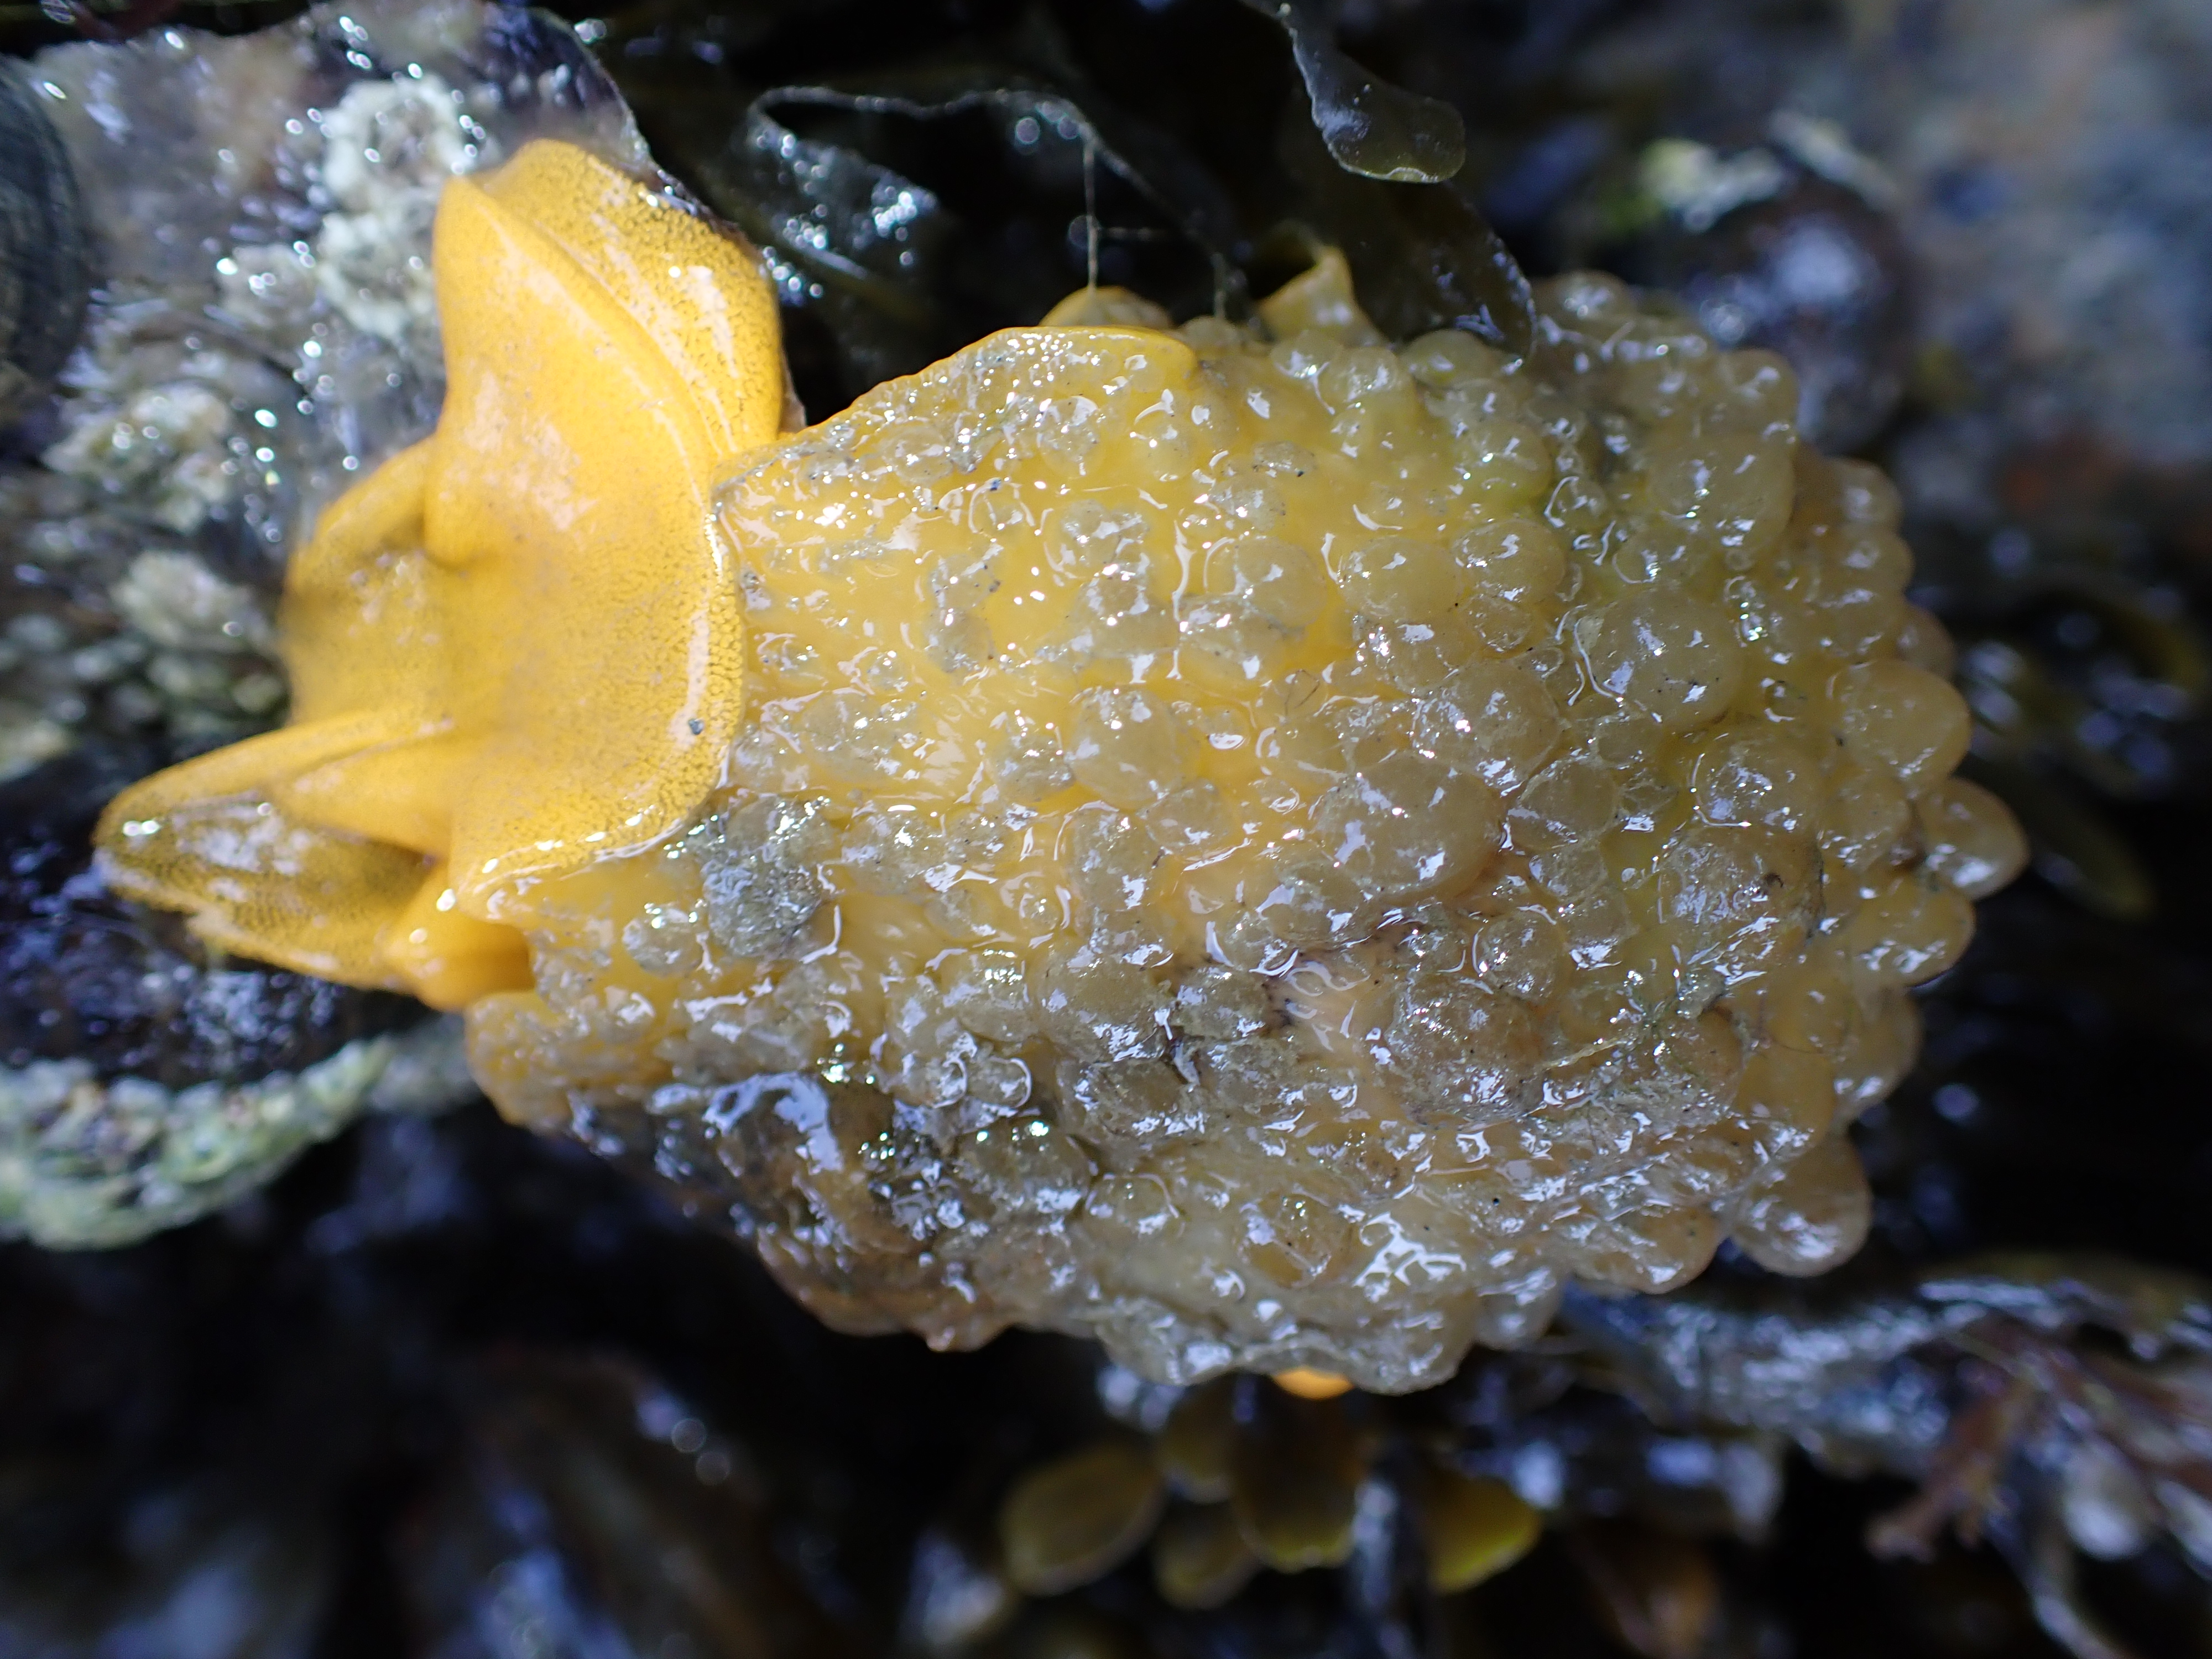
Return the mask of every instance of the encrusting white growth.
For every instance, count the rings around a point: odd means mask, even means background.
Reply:
[[[102,1079],[82,1060],[40,1060],[21,1067],[0,1067],[0,1238],[24,1237],[48,1249],[76,1249],[127,1244],[212,1212],[264,1185],[308,1148],[338,1133],[364,1112],[432,1113],[456,1105],[472,1094],[455,1020],[441,1018],[398,1033],[359,1038],[296,1072],[275,1071],[243,1082],[208,1081],[172,1090],[143,1076]]]

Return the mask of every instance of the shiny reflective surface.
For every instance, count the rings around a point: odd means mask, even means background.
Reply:
[[[574,146],[540,140],[485,179],[452,182],[440,202],[435,256],[450,386],[438,430],[334,503],[288,570],[285,627],[294,716],[287,728],[149,779],[117,799],[102,826],[109,879],[128,896],[193,912],[203,934],[229,947],[331,979],[406,989],[446,1008],[528,978],[520,940],[494,921],[517,880],[654,839],[691,807],[711,780],[738,709],[739,623],[706,517],[705,487],[717,460],[772,436],[783,404],[774,307],[748,249]]]
[[[1313,1363],[1383,1389],[1436,1380],[1471,1342],[1532,1334],[1571,1277],[1660,1291],[1696,1274],[1725,1234],[1772,1268],[1814,1273],[1850,1254],[1865,1229],[1864,1182],[1837,1128],[1895,1083],[1915,1042],[1903,988],[1954,961],[1984,891],[2021,860],[2003,808],[1948,776],[1966,747],[1966,707],[1927,667],[1941,633],[1899,598],[1911,569],[1886,482],[1796,443],[1794,380],[1771,355],[1718,353],[1691,325],[1595,276],[1547,289],[1540,350],[1516,360],[1456,331],[1385,346],[1332,253],[1267,302],[1249,330],[1205,318],[1177,330],[1133,295],[1080,295],[1040,329],[1005,332],[750,460],[772,416],[755,277],[738,249],[574,149],[536,145],[485,184],[448,186],[437,247],[456,386],[435,440],[392,461],[330,512],[289,583],[298,704],[290,727],[139,785],[106,821],[111,878],[261,954],[469,1006],[474,1067],[511,1116],[639,1159],[729,1220],[826,1317],[967,1345],[1014,1321],[1088,1331],[1156,1376]],[[713,452],[723,459],[718,528],[684,532]]]
[[[2191,373],[2149,295],[2189,290],[2191,217],[2142,213],[2202,170],[2174,167],[2190,112],[2160,98],[2197,71],[2183,7],[1953,1],[1854,9],[1814,28],[1768,11],[1656,5],[1617,20],[1649,28],[1620,81],[1595,94],[1632,157],[1655,132],[1711,138],[1730,167],[1781,115],[1832,114],[1916,199],[1908,269],[1890,274],[1948,289],[1928,308],[1968,356],[1912,356],[1893,334],[1753,335],[1820,380],[1823,353],[1879,407],[1892,364],[1914,365],[1902,436],[1917,448],[1932,418],[1969,444],[1910,470],[1913,596],[1960,633],[1978,731],[1972,775],[2012,800],[2036,836],[2044,879],[1991,906],[1958,970],[1924,997],[1931,1052],[1913,1081],[1853,1133],[1875,1187],[1875,1244],[1848,1277],[1801,1286],[1764,1282],[1733,1252],[1700,1284],[1655,1304],[1574,1295],[1557,1337],[1534,1354],[1477,1359],[1449,1385],[1378,1409],[1347,1396],[1364,1461],[1354,1480],[1352,1555],[1337,1570],[1261,1571],[1224,1493],[1233,1437],[1173,1432],[1178,1493],[1151,1547],[1083,1588],[1024,1607],[993,1553],[992,1508],[1014,1471],[1091,1442],[1085,1389],[1023,1375],[1015,1337],[985,1357],[902,1358],[896,1341],[870,1342],[822,1368],[799,1358],[774,1300],[702,1283],[663,1250],[665,1221],[634,1224],[588,1164],[545,1141],[493,1176],[386,1157],[380,1121],[220,1223],[105,1260],[11,1254],[1,1609],[30,1643],[389,1653],[428,1644],[747,1650],[745,1620],[689,1618],[715,1578],[776,1600],[733,1553],[750,1541],[741,1509],[690,1512],[643,1463],[659,1456],[675,1485],[727,1491],[744,1439],[852,1447],[846,1473],[818,1464],[801,1484],[898,1518],[865,1547],[871,1647],[1000,1653],[2192,1653],[2201,1643],[2203,1583],[2190,1570],[2189,1441],[2203,1413],[2191,1360],[2177,1358],[2194,1317],[2166,1276],[2139,1266],[1983,1263],[1917,1290],[1906,1267],[1997,1238],[2098,1243],[2197,1262],[2202,1244],[2199,601],[2189,548],[2202,539],[2202,504],[2133,471],[2145,452],[2075,439],[2017,467],[2009,443],[2049,420],[2044,395],[2010,396],[2020,362],[1957,320],[2025,298],[2039,325],[2004,336],[2050,371],[2045,385],[2077,406],[2085,377],[2168,440],[2186,429],[2156,391]],[[148,727],[188,744],[279,714],[251,568],[226,562],[222,489],[187,542],[159,532],[113,540],[111,520],[192,512],[210,463],[273,445],[276,483],[298,459],[290,407],[239,374],[234,340],[202,329],[178,351],[134,308],[129,352],[104,335],[63,419],[88,439],[58,453],[82,471],[8,473],[14,580],[44,583],[0,647],[0,746],[21,766],[54,745]],[[45,863],[0,925],[11,1042],[96,1068],[60,1113],[33,1110],[35,1191],[93,1190],[114,1171],[252,1182],[275,1164],[222,1176],[222,1154],[254,1127],[115,1083],[131,1067],[190,1089],[204,1070],[270,1100],[260,1072],[315,1050],[366,1004],[221,957],[173,960],[174,924]],[[322,124],[279,149],[272,191],[366,143],[399,188],[371,200],[355,181],[278,235],[258,203],[173,245],[169,264],[237,265],[224,291],[272,351],[282,392],[300,265],[314,263],[309,344],[337,370],[312,382],[319,427],[365,420],[373,461],[385,359],[361,351],[354,316],[423,342],[398,257],[419,162],[557,80],[507,73],[500,46],[454,63],[472,9],[352,7],[315,35]],[[1056,246],[1088,143],[1020,90],[1003,106],[1013,166],[948,173],[879,125],[806,125],[807,167],[848,171],[867,158],[946,190],[939,226],[958,225],[945,252],[993,298],[899,368],[1008,321],[1026,321],[1080,277],[1084,250]],[[632,88],[660,155],[714,198],[702,159],[726,137],[752,87],[912,51],[914,34],[869,30],[863,46],[817,39],[812,18],[688,3],[615,18],[599,46]],[[1266,143],[1264,55],[1194,49],[1217,16],[1256,21],[1231,6],[1054,8],[1106,97],[1212,141],[1241,125]],[[1453,58],[1473,9],[1391,8],[1346,43],[1364,62],[1430,89],[1482,87],[1477,145],[1492,150],[1516,99],[1571,52],[1576,75],[1604,71],[1613,13],[1528,49]],[[633,1433],[619,1388],[583,1413],[547,1407],[543,1356],[486,1389],[464,1473],[422,1407],[450,1388],[476,1387],[475,1351],[558,1328],[598,1351],[652,1352]],[[1548,1522],[1522,1564],[1468,1597],[1426,1594],[1438,1563],[1423,1460],[1439,1456],[1526,1493]],[[1686,254],[1751,282],[1797,270],[1818,203],[1778,200],[1772,221],[1726,216]],[[1924,1502],[1881,1532],[1927,1563],[1866,1559],[1861,1523],[1900,1494],[1823,1479],[1777,1455],[1777,1431],[1821,1462],[1929,1477]],[[108,110],[135,185],[204,166],[203,151],[150,137],[172,117],[156,82]],[[2128,234],[2061,239],[2093,265],[2062,291],[2015,233],[2069,189]],[[2045,32],[2051,64],[2091,94],[2014,126],[1983,118],[2021,86],[2016,21]],[[206,36],[157,29],[129,58],[219,77],[240,73]],[[1148,1431],[1173,1395],[1108,1369],[1099,1401],[1128,1431]],[[825,1585],[823,1508],[776,1517],[785,1564]],[[451,1565],[404,1633],[391,1620],[391,1564],[401,1557]],[[240,170],[208,179],[265,182],[250,99],[221,106]],[[357,1152],[385,1171],[301,1236]],[[409,1406],[393,1418],[325,1385],[390,1377]],[[791,1395],[734,1406],[721,1390],[748,1377],[804,1376]],[[1977,884],[1977,837],[1935,851],[1962,889]],[[722,77],[682,139],[672,88]],[[889,306],[938,291],[900,266],[871,295]],[[935,1485],[942,1507],[908,1553],[912,1492]],[[1943,672],[1942,641],[1908,623],[1902,654]],[[1148,273],[1133,280],[1183,316],[1205,301]],[[1057,167],[1057,200],[1021,198],[1020,168]],[[40,1310],[65,1279],[83,1316],[67,1331]],[[1713,1385],[1658,1414],[1651,1377]],[[91,1214],[161,1225],[191,1212],[158,1206]],[[655,917],[634,936],[683,954],[682,929]],[[1932,129],[1982,152],[1962,174]],[[77,1426],[106,1462],[61,1455]],[[554,1431],[524,1460],[513,1425]],[[160,1421],[212,1450],[150,1441]],[[1229,167],[1241,203],[1266,169]],[[116,1498],[112,1534],[79,1524]],[[391,400],[418,407],[421,386],[396,379]],[[1099,210],[1119,222],[1103,155]],[[189,1275],[163,1282],[161,1263],[190,1260]]]

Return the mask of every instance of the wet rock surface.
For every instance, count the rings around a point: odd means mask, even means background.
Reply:
[[[1419,1397],[1355,1487],[1352,1553],[1289,1576],[1256,1567],[1220,1487],[1177,1488],[1158,1528],[1088,1585],[1025,1599],[1004,1572],[998,1516],[1025,1472],[1103,1438],[1157,1435],[1179,1400],[1054,1340],[1012,1335],[974,1357],[825,1337],[670,1218],[551,1143],[526,1140],[480,1113],[435,1123],[374,1118],[222,1217],[125,1252],[0,1251],[8,1340],[0,1630],[30,1652],[761,1651],[669,1590],[647,1617],[623,1595],[659,1568],[617,1561],[599,1543],[611,1502],[635,1527],[788,1609],[793,1584],[865,1652],[2183,1655],[2200,1646],[2204,1592],[2187,1551],[2160,1534],[2158,1483],[2109,1452],[2133,1431],[2110,1419],[2085,1440],[2055,1436],[2020,1376],[2067,1376],[2078,1340],[2103,1364],[2149,1328],[2014,1266],[2002,1296],[2008,1314],[2059,1346],[1974,1338],[1971,1354],[1916,1347],[1958,1305],[1912,1295],[1916,1270],[1993,1243],[2119,1248],[2145,1260],[2211,1268],[2196,1223],[2204,1060],[2200,473],[2135,465],[2133,441],[2018,446],[2077,393],[2012,398],[2012,359],[1922,360],[1905,386],[1907,427],[1926,418],[1966,437],[1901,475],[1917,552],[1916,598],[1942,614],[1963,645],[1977,757],[2034,834],[2039,874],[1987,907],[1961,965],[1919,998],[1929,1034],[1922,1070],[1853,1129],[1873,1192],[1873,1245],[1826,1300],[1754,1281],[1723,1251],[1718,1282],[1653,1303],[1571,1306],[1615,1381],[1562,1394],[1555,1358],[1483,1360]],[[1680,109],[1717,112],[1651,123],[1661,100],[1634,89],[1559,100],[1548,77],[1626,14],[1607,7],[1400,9],[1351,20],[1355,54],[1402,82],[1463,99],[1478,163],[1540,130],[1572,194],[1596,112],[1622,142],[1629,177],[1649,140],[1689,137],[1724,161],[1763,148],[1798,166],[1766,124],[1801,49],[1831,67],[1870,37],[1924,50],[1887,108],[1972,117],[1934,71],[2020,31],[2071,25],[2148,93],[2055,129],[2041,155],[2133,153],[2117,174],[2185,192],[2197,173],[2166,162],[2199,60],[2185,9],[2159,6],[1637,9],[1692,43],[1630,60],[1688,66]],[[893,354],[835,351],[805,293],[840,252],[793,265],[804,378],[817,413],[1001,321],[1022,320],[1081,279],[1081,143],[1007,126],[963,169],[879,120],[866,142],[944,191],[954,338],[927,348],[885,288],[839,290],[892,319]],[[667,160],[714,152],[756,88],[939,48],[944,20],[911,7],[848,30],[801,27],[750,8],[659,9],[615,18],[601,42]],[[1064,19],[1079,58],[1131,109],[1231,112],[1217,118],[1223,176],[1262,179],[1276,82],[1222,72],[1225,41],[1261,63],[1269,27],[1245,35],[1191,4]],[[1389,1456],[1406,1436],[1556,1519],[1525,1559],[1469,1593],[1425,1589],[1422,1476]],[[1868,1482],[1874,1468],[1921,1479],[1951,1442],[1947,1467],[2000,1508],[1977,1515],[1954,1480],[1886,1539],[1930,1553],[1871,1560],[1866,1525],[1906,1490]],[[1978,239],[2022,199],[1970,191],[1958,216],[1945,307],[1978,308]],[[745,1444],[770,1468],[766,1505],[659,1484]],[[2135,246],[2187,284],[2187,216],[2141,221]],[[1775,1435],[1869,1449],[1842,1481],[1777,1454]],[[994,212],[997,148],[1063,192]],[[1493,210],[1534,270],[1560,229],[1538,191],[1530,216]],[[591,1486],[600,1513],[564,1520],[562,1468],[633,1466]],[[861,122],[799,125],[823,156],[861,159]],[[1163,256],[1160,232],[1102,246],[1109,276]],[[2152,330],[2163,392],[2191,382],[2189,351]],[[187,747],[240,730],[221,689],[189,707],[214,709]],[[517,1452],[509,1422],[559,1425],[550,1458]],[[1838,97],[1822,107],[1867,154],[1888,118],[1860,123]],[[75,743],[105,718],[31,699]],[[266,570],[204,568],[240,589],[273,592]],[[118,723],[166,744],[176,718],[131,714]],[[2148,198],[2131,188],[2092,198],[2109,220]],[[1677,1395],[1687,1360],[1729,1387]],[[1136,223],[1109,175],[1100,191],[1111,223]],[[766,1527],[775,1560],[736,1563]],[[1942,1528],[1947,1511],[1985,1543],[1962,1547]],[[2185,1394],[2177,1445],[2205,1420]],[[991,312],[1006,294],[1035,295],[1026,314]],[[1790,1410],[1747,1431],[1746,1402]]]
[[[441,1119],[377,1119],[313,1154],[261,1199],[126,1252],[0,1251],[12,1340],[0,1376],[0,1628],[26,1652],[89,1653],[125,1640],[193,1641],[219,1655],[664,1650],[677,1638],[702,1654],[1052,1654],[1077,1640],[1127,1655],[1376,1652],[1696,1654],[1737,1638],[1820,1656],[1877,1642],[1919,1656],[2051,1654],[2000,1558],[1924,1535],[1929,1559],[1868,1557],[1859,1529],[1879,1517],[1909,1540],[1905,1486],[1863,1484],[1872,1469],[1930,1483],[1927,1511],[1994,1490],[1984,1536],[2145,1653],[2184,1652],[2191,1571],[2160,1518],[2201,1373],[2208,1305],[2202,1284],[2083,1259],[1986,1260],[1886,1288],[1807,1292],[1741,1271],[1674,1299],[1578,1300],[1543,1353],[1480,1357],[1443,1388],[1410,1397],[1298,1401],[1258,1376],[1182,1389],[1148,1384],[1079,1342],[1018,1333],[976,1355],[932,1355],[909,1338],[839,1338],[796,1308],[753,1267],[582,1152],[510,1128],[481,1109]],[[2032,1378],[2008,1439],[1989,1421],[2004,1376]]]
[[[65,365],[26,334],[27,393],[0,411],[0,787],[8,870],[0,915],[0,1134],[7,1146],[0,1227],[60,1246],[117,1243],[189,1218],[249,1190],[372,1103],[423,1110],[469,1092],[453,1037],[409,1004],[213,956],[172,921],[106,895],[87,867],[89,827],[118,786],[156,764],[262,730],[282,718],[286,694],[274,632],[286,552],[318,510],[362,470],[429,429],[443,389],[426,261],[438,184],[544,131],[638,153],[625,113],[564,29],[459,8],[383,7],[230,40],[158,33],[126,46],[62,46],[8,74],[9,119],[36,123],[43,148],[9,145],[11,168],[64,167],[68,185],[40,259],[79,258],[94,287]],[[11,260],[26,312],[58,327],[67,307],[59,265]]]
[[[74,185],[73,221],[95,289],[54,397],[27,401],[5,416],[8,458],[1,463],[0,779],[17,777],[88,739],[136,744],[171,758],[246,735],[281,720],[285,692],[272,630],[286,554],[320,508],[363,471],[430,429],[443,390],[428,267],[430,213],[441,179],[489,163],[541,131],[573,136],[634,161],[641,149],[618,100],[563,29],[461,7],[382,6],[232,40],[159,31],[126,45],[58,46],[9,80],[64,151]]]
[[[133,775],[137,755],[82,749],[0,789],[0,853],[7,860],[0,904],[0,1231],[62,1248],[118,1244],[197,1217],[263,1184],[306,1147],[339,1132],[362,1109],[436,1110],[471,1094],[457,1033],[404,999],[362,993],[245,962],[217,958],[171,920],[110,898],[87,866],[89,824],[119,777]]]

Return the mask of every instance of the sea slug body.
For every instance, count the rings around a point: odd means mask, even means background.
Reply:
[[[1878,473],[1797,443],[1794,379],[1771,354],[1722,352],[1673,311],[1595,276],[1543,286],[1540,343],[1521,360],[1450,331],[1393,347],[1367,323],[1333,253],[1238,325],[1093,293],[790,434],[772,300],[743,245],[578,149],[538,143],[495,174],[446,187],[434,265],[453,391],[437,432],[343,498],[293,562],[283,622],[294,723],[135,786],[105,823],[108,878],[246,954],[466,1010],[476,1074],[511,1118],[579,1136],[728,1221],[824,1317],[965,1345],[1015,1322],[1089,1333],[1152,1376],[1310,1366],[1398,1390],[1443,1376],[1471,1341],[1527,1338],[1570,1278],[1660,1291],[1697,1273],[1724,1237],[1782,1272],[1818,1272],[1856,1247],[1868,1200],[1844,1127],[1910,1066],[1917,1029],[1905,988],[1957,959],[1978,897],[2020,867],[2020,833],[1993,797],[1953,776],[1969,734],[1939,625],[1909,604],[1895,495]]]

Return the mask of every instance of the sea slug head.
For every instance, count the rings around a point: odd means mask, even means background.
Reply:
[[[327,509],[288,573],[283,630],[294,701],[287,726],[149,777],[112,802],[100,830],[102,869],[119,893],[188,913],[210,943],[325,978],[410,991],[447,1008],[531,981],[521,937],[505,923],[532,886],[600,856],[643,845],[680,823],[713,786],[741,712],[742,616],[709,497],[728,459],[773,441],[787,401],[775,301],[754,251],[670,197],[571,145],[539,140],[491,173],[451,181],[438,209],[434,258],[449,388],[434,435],[391,459]]]

